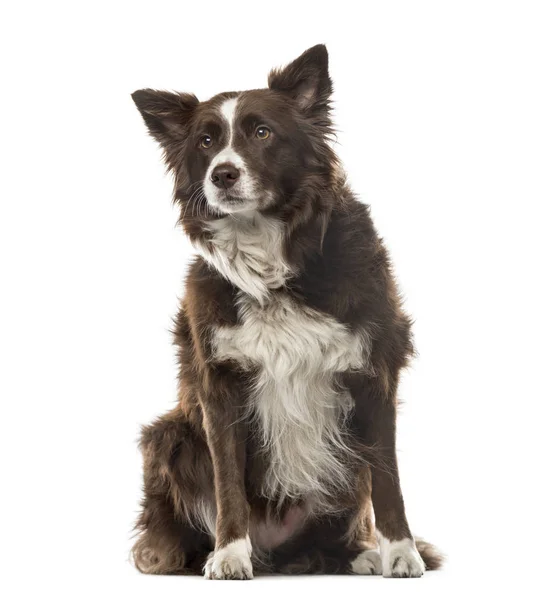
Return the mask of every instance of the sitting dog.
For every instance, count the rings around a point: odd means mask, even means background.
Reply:
[[[371,221],[368,208],[354,198],[331,144],[330,98],[332,91],[326,47],[318,44],[286,67],[270,72],[267,89],[222,93],[202,103],[193,95],[143,89],[132,95],[150,133],[163,148],[165,161],[174,178],[174,198],[180,208],[180,223],[199,255],[188,269],[185,293],[173,329],[180,367],[179,401],[175,409],[142,430],[141,445],[144,461],[144,498],[133,555],[137,568],[144,573],[203,573],[209,579],[251,579],[254,570],[290,573],[331,573],[382,574],[386,577],[418,577],[440,566],[442,556],[430,545],[414,539],[406,519],[397,466],[395,435],[398,378],[413,352],[410,326],[393,279],[388,255]]]

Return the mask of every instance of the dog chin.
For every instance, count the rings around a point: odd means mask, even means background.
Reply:
[[[224,195],[221,197],[211,197],[207,196],[207,201],[210,207],[220,213],[231,214],[255,210],[259,208],[257,200],[253,198],[236,197],[228,195]]]

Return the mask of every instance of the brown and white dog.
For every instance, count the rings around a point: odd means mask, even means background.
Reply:
[[[267,89],[220,94],[202,103],[194,95],[141,89],[132,96],[152,136],[159,142],[175,182],[174,197],[180,208],[180,222],[200,255],[189,268],[185,293],[174,329],[180,367],[179,403],[175,409],[143,429],[141,444],[144,460],[145,495],[133,555],[136,566],[144,573],[201,573],[212,579],[250,579],[254,569],[291,573],[335,573],[382,574],[387,577],[415,577],[440,566],[441,557],[430,544],[414,540],[406,519],[394,448],[398,375],[413,353],[409,318],[404,314],[385,249],[372,224],[368,208],[354,198],[331,146],[330,96],[332,91],[326,47],[319,44],[282,69],[270,72]]]

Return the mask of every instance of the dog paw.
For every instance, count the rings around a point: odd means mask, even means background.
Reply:
[[[356,556],[358,557],[351,562],[351,572],[358,575],[382,575],[382,564],[380,555],[377,550],[367,550]]]
[[[411,538],[398,541],[390,542],[386,540],[381,541],[381,546],[383,573],[383,577],[404,578],[412,578],[421,577],[425,571],[425,565]]]
[[[251,553],[251,544],[248,536],[247,538],[236,540],[210,554],[204,568],[204,577],[207,579],[236,579],[240,580],[253,578],[253,571],[250,557]]]

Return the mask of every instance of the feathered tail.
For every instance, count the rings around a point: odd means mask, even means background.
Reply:
[[[445,558],[443,554],[433,545],[420,538],[415,538],[416,547],[428,570],[435,570],[440,569],[444,562]]]

